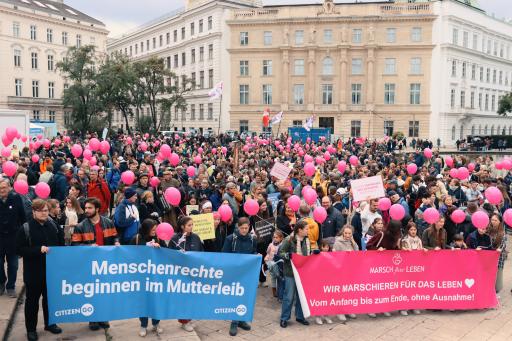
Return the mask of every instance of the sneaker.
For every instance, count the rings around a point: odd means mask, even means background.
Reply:
[[[400,313],[402,316],[408,316],[408,312],[405,310],[401,310]]]
[[[182,323],[181,326],[182,329],[188,332],[193,332],[194,330],[193,326],[191,324],[187,323]]]
[[[98,323],[99,322],[90,322],[89,325],[89,329],[93,331],[96,331],[100,329],[100,327]]]
[[[159,324],[153,326],[152,331],[158,334],[162,334],[163,333],[163,329],[161,328]]]
[[[28,341],[36,341],[38,340],[38,336],[37,332],[27,332],[27,337]]]
[[[337,317],[341,322],[343,322],[347,321],[347,319],[345,315],[343,314],[338,314]]]
[[[99,327],[103,328],[104,329],[109,329],[110,327],[110,325],[108,321],[104,322],[98,322]]]
[[[15,289],[7,289],[7,295],[11,298],[16,298],[17,296]]]
[[[43,329],[47,331],[48,331],[53,334],[58,334],[62,333],[62,329],[55,324],[54,324],[47,326]]]
[[[147,329],[143,327],[141,327],[139,331],[139,336],[141,337],[145,337],[147,334]]]
[[[389,317],[391,317],[391,313],[389,312],[384,312],[384,314],[383,312],[384,316]]]
[[[315,322],[319,325],[323,325],[323,322],[321,318],[320,317],[316,317],[315,320]]]
[[[358,317],[354,314],[349,314],[348,317],[352,319],[356,319]]]
[[[421,311],[416,309],[412,311],[414,312],[413,313],[417,315],[421,314]]]
[[[331,324],[334,322],[328,317],[326,317],[324,318],[327,324]]]
[[[371,313],[367,315],[371,318],[375,318],[378,316],[374,313]]]
[[[251,325],[246,322],[242,321],[241,321],[239,322],[238,323],[238,327],[246,331],[252,330],[251,329]]]
[[[236,336],[238,331],[238,323],[236,322],[232,322],[230,326],[229,333],[230,336]]]

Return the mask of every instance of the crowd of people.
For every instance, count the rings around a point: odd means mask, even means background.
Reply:
[[[130,136],[118,134],[102,142],[94,133],[83,136],[60,136],[50,139],[35,137],[22,149],[6,147],[2,150],[0,189],[0,254],[2,261],[0,276],[0,294],[16,297],[15,287],[19,255],[23,260],[23,278],[26,288],[25,319],[28,340],[37,340],[37,320],[39,301],[42,295],[45,330],[58,335],[62,330],[58,326],[49,324],[45,272],[45,254],[54,246],[95,245],[135,245],[172,248],[184,251],[262,254],[262,270],[259,277],[260,287],[271,286],[269,293],[282,303],[280,326],[286,329],[294,303],[296,321],[304,325],[310,324],[303,315],[290,262],[294,254],[308,255],[334,251],[453,249],[477,249],[498,250],[500,254],[496,284],[496,293],[503,289],[503,269],[507,254],[507,211],[510,207],[512,176],[512,160],[498,161],[484,155],[471,159],[461,155],[441,157],[438,150],[429,153],[432,143],[414,140],[414,152],[402,152],[398,141],[386,139],[372,141],[362,138],[333,141],[295,141],[285,134],[276,139],[250,138],[240,141],[221,135],[217,137],[165,136],[142,134]],[[378,198],[354,202],[350,180],[381,175],[389,202],[403,206],[404,216],[399,220],[393,220],[388,207]],[[203,240],[195,233],[191,214],[214,213],[215,239]],[[176,232],[171,243],[164,243],[154,232],[161,221],[171,224]],[[254,234],[256,223],[273,218],[272,233],[263,237]],[[270,175],[272,167],[278,162],[290,168],[288,177],[280,179]],[[236,336],[238,328],[248,330],[252,327],[246,322],[232,321],[228,334]],[[484,226],[475,226],[471,216],[482,211],[490,222]],[[165,194],[170,187],[179,191],[179,203],[170,203]],[[249,199],[258,202],[258,213],[247,214],[244,205]],[[485,195],[488,188],[496,188],[500,194],[499,202],[489,200]],[[424,212],[432,207],[440,214],[437,220],[425,219]],[[141,317],[139,336],[147,335],[148,317]],[[107,321],[89,323],[90,329],[110,328]],[[317,219],[312,212],[321,206],[326,212],[324,219]],[[189,320],[179,320],[184,331],[195,330]],[[331,316],[315,318],[317,324],[333,323]],[[152,331],[163,333],[158,320],[152,319]],[[307,164],[314,165],[314,173],[306,174]],[[454,211],[463,212],[463,219],[454,219]],[[468,174],[452,172],[460,168],[469,169]],[[347,321],[346,315],[337,315],[338,320]],[[219,214],[229,208],[230,214]]]

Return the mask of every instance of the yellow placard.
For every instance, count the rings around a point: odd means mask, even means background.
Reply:
[[[202,240],[215,239],[215,233],[214,220],[213,213],[206,213],[208,214],[193,215],[189,216],[193,219],[194,225],[193,232],[199,236]]]

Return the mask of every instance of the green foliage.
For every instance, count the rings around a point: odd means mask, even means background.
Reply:
[[[402,140],[405,136],[403,132],[397,131],[398,132],[394,132],[392,136],[394,140],[395,139]]]
[[[498,109],[497,113],[502,116],[507,116],[507,114],[512,113],[512,93],[510,93],[502,97],[498,104]]]

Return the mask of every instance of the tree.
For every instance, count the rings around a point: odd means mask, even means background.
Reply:
[[[512,113],[512,93],[509,93],[501,98],[498,105],[498,109],[497,113],[502,116],[507,116],[507,114]]]
[[[84,134],[89,131],[99,131],[104,124],[104,120],[101,114],[104,109],[104,104],[99,95],[97,79],[97,59],[94,46],[89,45],[78,48],[73,47],[68,50],[66,58],[61,62],[57,63],[57,67],[65,78],[73,82],[68,88],[64,90],[63,99],[63,106],[72,109],[71,118],[70,122],[67,127],[69,129],[82,132]]]

